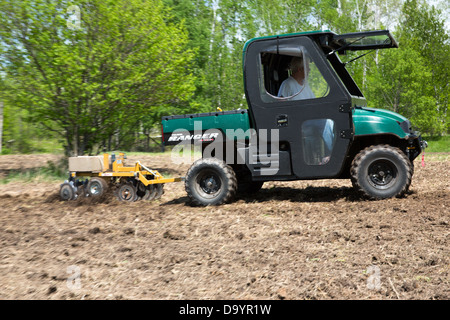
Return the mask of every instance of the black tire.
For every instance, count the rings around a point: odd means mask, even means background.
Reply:
[[[138,198],[136,188],[134,187],[132,183],[124,183],[118,188],[117,192],[117,196],[120,201],[131,202],[135,202]]]
[[[387,145],[377,145],[368,147],[357,154],[352,163],[351,168],[351,180],[353,185],[357,191],[361,192],[368,197],[372,199],[383,199],[403,196],[408,190],[411,183],[413,168],[411,162],[403,152],[398,148]]]
[[[76,193],[74,188],[73,185],[68,182],[66,182],[61,185],[59,194],[60,194],[61,199],[65,201],[74,200],[76,197]]]
[[[86,190],[88,195],[94,197],[99,197],[107,193],[108,188],[108,184],[105,180],[105,179],[98,177],[94,177],[92,178],[91,178],[87,185],[87,190]]]
[[[206,158],[195,161],[188,171],[185,178],[185,189],[190,199],[194,205],[208,206],[209,205],[218,205],[232,201],[236,193],[237,187],[237,182],[235,173],[231,167],[227,165],[224,161],[213,158]]]

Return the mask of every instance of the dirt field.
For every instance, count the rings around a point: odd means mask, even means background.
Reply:
[[[450,157],[441,155],[421,166],[418,159],[409,194],[405,198],[380,201],[367,201],[354,194],[349,181],[332,180],[266,183],[261,191],[253,197],[240,197],[232,204],[202,208],[189,206],[183,183],[167,184],[162,199],[151,202],[122,203],[112,197],[95,204],[89,198],[68,202],[58,201],[59,182],[8,183],[0,185],[0,299],[450,299],[449,275]],[[46,155],[27,156],[0,156],[0,174],[6,175],[11,169],[30,169],[46,160],[56,161],[58,156]],[[143,163],[171,176],[184,176],[189,165],[173,165],[168,156],[138,157]],[[132,164],[136,157],[129,157],[128,164]]]

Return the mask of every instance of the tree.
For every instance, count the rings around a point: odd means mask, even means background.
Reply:
[[[187,47],[196,55],[192,61],[192,71],[195,76],[195,91],[189,100],[181,101],[176,105],[172,105],[177,111],[181,109],[184,113],[207,112],[211,111],[212,105],[211,101],[210,84],[207,79],[207,73],[212,59],[211,54],[212,32],[211,30],[213,25],[214,19],[213,9],[208,0],[164,0],[164,4],[170,8],[171,16],[171,22],[184,25],[188,35]],[[166,114],[171,110],[167,110]]]
[[[3,129],[3,123],[4,115],[3,117],[4,111],[4,105],[3,101],[0,100],[0,155],[2,152],[2,147]]]
[[[411,119],[412,123],[423,133],[434,135],[439,135],[448,130],[448,106],[449,84],[448,80],[449,69],[448,62],[450,58],[448,35],[444,26],[444,21],[440,16],[440,12],[434,8],[429,6],[424,2],[416,0],[407,0],[402,9],[403,17],[395,35],[399,45],[399,49],[389,50],[382,50],[378,64],[375,68],[376,72],[369,78],[368,91],[369,101],[376,107],[381,107],[398,112]]]
[[[368,100],[372,107],[387,109],[401,114],[410,119],[413,125],[419,128],[422,133],[432,133],[443,129],[439,126],[438,115],[434,107],[434,101],[431,88],[428,84],[432,81],[432,73],[427,70],[425,61],[418,52],[404,48],[387,50],[381,55],[378,67],[374,73],[370,75],[368,80],[370,84],[368,92]]]
[[[449,82],[450,41],[448,32],[445,26],[446,17],[441,15],[441,11],[421,0],[406,0],[402,9],[403,17],[399,30],[399,40],[401,45],[419,53],[425,63],[424,70],[431,72],[432,78],[429,82],[423,84],[432,88],[432,93],[435,109],[431,116],[437,117],[438,122],[433,133],[438,134],[450,130],[448,109],[450,85]]]
[[[168,22],[170,15],[159,0],[146,1],[142,0],[80,0],[75,7],[69,1],[27,0],[19,2],[0,0],[0,41],[3,45],[0,52],[1,69],[11,80],[11,84],[7,89],[10,102],[29,110],[34,120],[65,139],[67,154],[79,155],[92,151],[95,145],[101,144],[125,132],[138,132],[145,117],[167,106],[188,99],[194,91],[194,77],[190,71],[193,53],[186,49],[188,37],[182,25]]]

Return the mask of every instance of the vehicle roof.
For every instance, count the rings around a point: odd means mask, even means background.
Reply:
[[[257,37],[250,39],[245,43],[244,48],[244,52],[248,46],[251,42],[268,39],[275,38],[281,38],[299,36],[307,36],[316,37],[324,35],[335,35],[337,34],[329,30],[316,30],[314,31],[298,32],[283,34],[265,36]]]
[[[278,38],[278,39],[292,37],[307,36],[316,40],[321,47],[326,51],[336,50],[338,51],[344,48],[347,50],[364,50],[390,48],[398,48],[398,44],[388,30],[381,30],[367,31],[338,34],[329,30],[317,30],[315,31],[299,32],[293,33],[256,37],[249,40],[245,43],[243,51],[245,52],[248,46],[253,42],[262,40]]]

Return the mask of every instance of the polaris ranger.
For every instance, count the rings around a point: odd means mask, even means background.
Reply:
[[[329,31],[315,31],[257,38],[246,41],[243,51],[244,88],[249,109],[162,117],[163,142],[167,145],[193,143],[201,147],[203,157],[193,163],[185,176],[185,188],[192,202],[197,205],[216,205],[231,201],[236,193],[258,191],[265,181],[281,181],[323,179],[350,179],[355,189],[370,198],[379,199],[402,196],[408,191],[413,173],[413,161],[427,145],[418,133],[413,131],[409,120],[398,114],[387,110],[368,108],[366,99],[338,56],[348,51],[398,48],[397,43],[388,30],[340,34]]]

